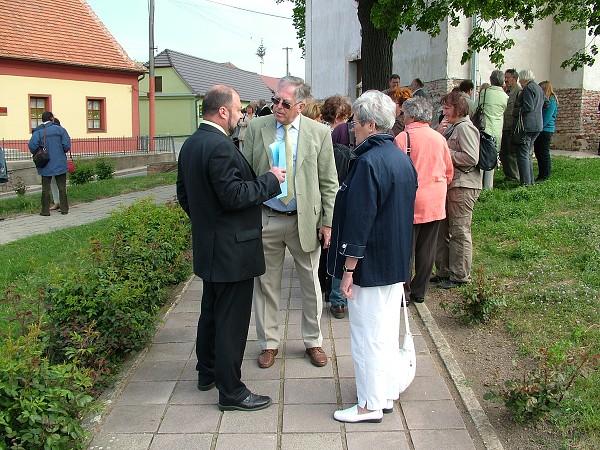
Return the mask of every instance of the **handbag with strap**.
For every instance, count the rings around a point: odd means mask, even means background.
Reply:
[[[477,128],[481,131],[485,130],[486,122],[484,112],[485,100],[486,94],[486,90],[483,90],[483,102],[478,105],[471,119],[473,124]]]
[[[47,165],[50,160],[50,157],[46,148],[46,127],[44,124],[44,133],[43,146],[39,148],[32,156],[34,164],[38,168],[43,168]]]
[[[75,165],[74,160],[72,156],[71,151],[69,151],[69,157],[71,157],[67,160],[67,164],[68,172],[71,173],[75,171]]]
[[[416,372],[416,355],[413,337],[410,331],[407,311],[408,307],[406,303],[406,296],[403,288],[402,291],[402,308],[404,312],[405,333],[402,346],[399,350],[398,365],[399,387],[399,393],[403,392],[407,389],[414,379]]]

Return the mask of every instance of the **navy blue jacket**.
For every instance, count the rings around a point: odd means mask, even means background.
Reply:
[[[39,126],[34,130],[28,146],[31,153],[34,154],[38,148],[44,146],[44,129],[46,130],[45,145],[51,159],[45,167],[37,169],[39,175],[44,176],[54,176],[63,174],[67,172],[67,160],[66,153],[71,149],[71,141],[67,132],[63,127],[52,122],[48,122]]]
[[[342,268],[347,256],[359,259],[353,278],[353,283],[362,287],[383,286],[408,281],[410,274],[410,259],[412,251],[412,235],[415,197],[417,186],[417,173],[409,157],[393,144],[393,136],[386,134],[377,134],[369,137],[355,148],[354,152],[357,157],[353,162],[349,173],[337,194],[334,208],[332,238],[328,256],[328,274],[341,279],[343,274]]]

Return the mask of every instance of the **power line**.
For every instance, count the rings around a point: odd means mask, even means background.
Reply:
[[[279,18],[283,19],[292,20],[292,17],[278,15],[247,9],[210,0],[203,0],[206,2],[226,7],[256,14]],[[193,2],[187,1],[182,1],[179,3],[186,3],[194,6],[198,6]]]

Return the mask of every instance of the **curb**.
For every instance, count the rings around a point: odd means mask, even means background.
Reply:
[[[454,357],[447,341],[439,329],[428,308],[424,303],[416,304],[415,305],[420,317],[424,324],[435,346],[437,351],[445,366],[460,396],[462,401],[470,416],[486,448],[492,450],[503,450],[503,446],[498,437],[485,412],[481,406],[471,388],[467,386],[467,382],[461,369]]]
[[[115,401],[119,398],[126,387],[131,376],[152,346],[152,342],[150,342],[139,352],[133,357],[126,360],[116,378],[112,387],[104,391],[96,401],[96,403],[101,412],[91,413],[82,420],[85,429],[91,434],[90,438],[87,443],[91,443],[115,405]],[[183,286],[166,310],[157,317],[156,323],[161,325],[157,327],[153,337],[157,335],[162,329],[162,325],[167,317],[179,303],[182,297],[187,291],[195,276],[193,273],[186,280],[182,282]]]

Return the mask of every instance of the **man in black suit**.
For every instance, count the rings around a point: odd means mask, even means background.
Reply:
[[[209,90],[203,100],[204,120],[196,132],[184,143],[179,156],[177,186],[177,195],[180,204],[190,218],[192,226],[194,273],[203,280],[203,291],[196,343],[198,379],[198,388],[204,392],[216,386],[219,391],[219,407],[222,411],[233,410],[253,411],[265,408],[271,404],[270,397],[253,394],[241,380],[241,365],[246,344],[251,311],[254,277],[262,275],[265,271],[261,231],[262,227],[262,203],[281,193],[279,184],[284,180],[285,169],[274,167],[258,178],[244,157],[229,138],[242,116],[240,98],[236,91],[226,86],[216,85]]]
[[[273,114],[272,110],[264,99],[260,99],[258,102],[258,111],[256,115],[260,117],[268,115]]]

